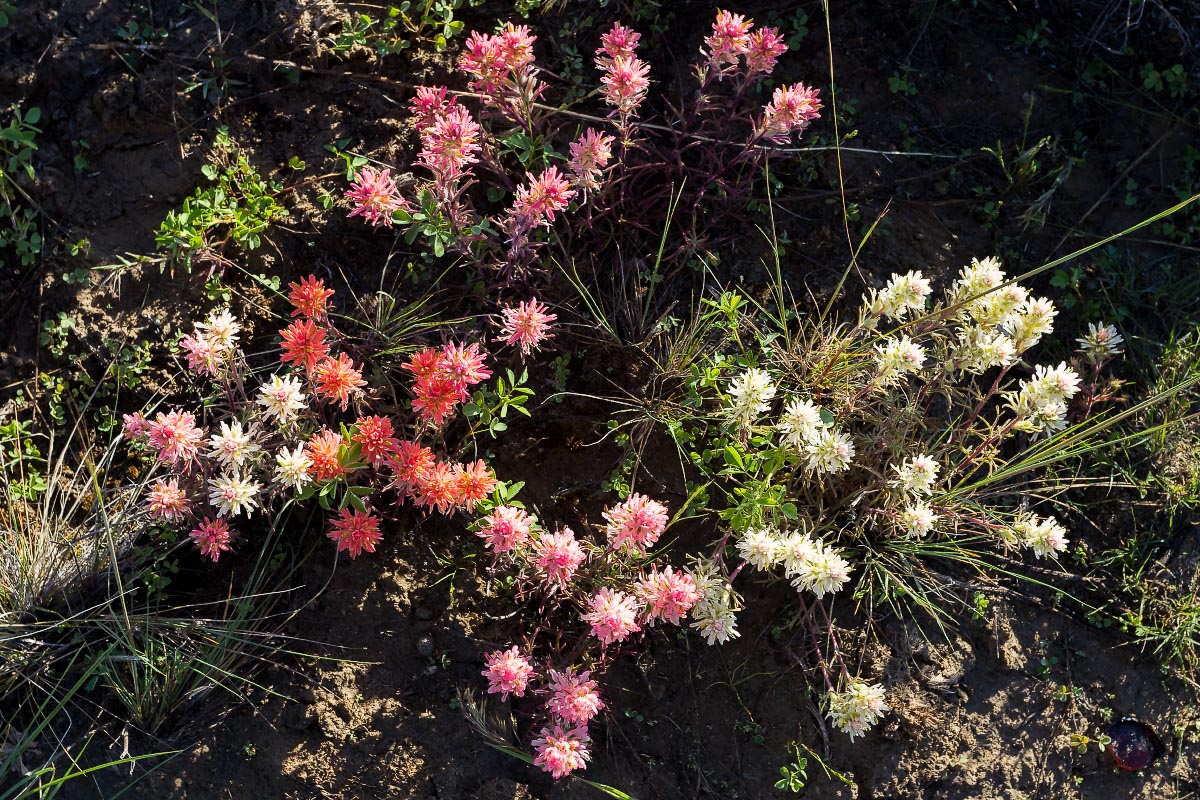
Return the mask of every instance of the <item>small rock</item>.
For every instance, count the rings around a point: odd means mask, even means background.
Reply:
[[[420,655],[424,657],[432,656],[435,650],[435,644],[433,638],[427,634],[418,638],[416,645],[417,650]]]

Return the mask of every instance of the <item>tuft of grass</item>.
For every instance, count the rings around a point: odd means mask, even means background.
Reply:
[[[41,609],[64,601],[66,594],[107,571],[112,574],[140,531],[146,527],[147,517],[135,501],[146,484],[145,477],[128,480],[128,475],[117,475],[118,441],[100,446],[79,421],[65,435],[51,431],[40,446],[31,425],[14,419],[0,426],[0,533],[0,624],[16,624]],[[0,665],[0,680],[5,671]]]

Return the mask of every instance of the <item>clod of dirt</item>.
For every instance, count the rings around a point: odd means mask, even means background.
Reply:
[[[999,666],[1007,670],[1018,671],[1023,669],[1027,660],[1026,654],[1015,634],[1012,624],[1007,615],[997,610],[994,616],[991,628],[992,652]]]
[[[533,796],[526,785],[518,783],[508,778],[494,778],[481,786],[477,795],[477,800],[532,800]]]

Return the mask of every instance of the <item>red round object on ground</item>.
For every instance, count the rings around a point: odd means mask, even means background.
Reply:
[[[1166,749],[1161,740],[1149,726],[1132,719],[1126,719],[1111,725],[1106,732],[1111,741],[1107,746],[1107,751],[1114,759],[1116,766],[1126,771],[1137,771],[1150,767],[1158,757],[1164,754]]]

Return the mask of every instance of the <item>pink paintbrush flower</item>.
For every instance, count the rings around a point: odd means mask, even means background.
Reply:
[[[538,737],[531,742],[536,752],[534,764],[541,767],[557,780],[576,770],[585,768],[590,756],[587,746],[591,743],[586,728],[582,726],[570,728],[555,725],[542,727]]]
[[[603,515],[607,522],[606,531],[611,547],[615,549],[624,549],[643,553],[656,542],[664,531],[668,522],[667,510],[665,506],[643,495],[634,493],[623,503],[604,511]]]
[[[501,310],[502,328],[505,343],[511,346],[520,346],[523,355],[527,355],[548,338],[553,338],[553,334],[549,333],[551,323],[557,319],[556,315],[546,313],[547,307],[536,300],[522,302],[515,307],[507,307]]]
[[[406,207],[406,201],[400,196],[394,180],[391,177],[389,168],[378,171],[371,167],[364,167],[344,195],[354,205],[348,217],[362,216],[374,226],[384,225],[391,228],[393,211]]]
[[[332,521],[328,537],[336,542],[338,551],[348,551],[351,559],[354,559],[364,551],[374,554],[376,545],[382,539],[378,519],[368,512],[361,512],[355,509],[344,508],[337,519]]]
[[[488,693],[501,695],[501,700],[507,700],[510,694],[520,698],[524,695],[529,679],[533,676],[535,671],[528,658],[521,654],[517,647],[513,646],[508,650],[494,651],[485,657],[485,668],[481,674],[489,680]]]
[[[531,529],[531,521],[529,515],[522,509],[510,506],[498,506],[488,515],[482,518],[480,530],[475,534],[483,539],[486,546],[492,548],[495,553],[507,552],[522,546],[528,540]]]
[[[230,543],[236,532],[229,527],[228,523],[224,518],[218,518],[205,520],[189,533],[189,537],[195,542],[202,554],[217,562],[221,553],[230,550]]]
[[[549,687],[550,696],[546,703],[547,711],[565,722],[577,725],[585,725],[606,706],[597,691],[597,682],[590,679],[591,672],[586,671],[577,675],[573,669],[567,669],[564,673],[550,670],[549,675],[550,683]]]
[[[638,600],[633,596],[620,591],[602,589],[590,599],[589,611],[580,617],[591,625],[593,634],[605,645],[621,641],[641,629],[637,621],[639,606]]]

